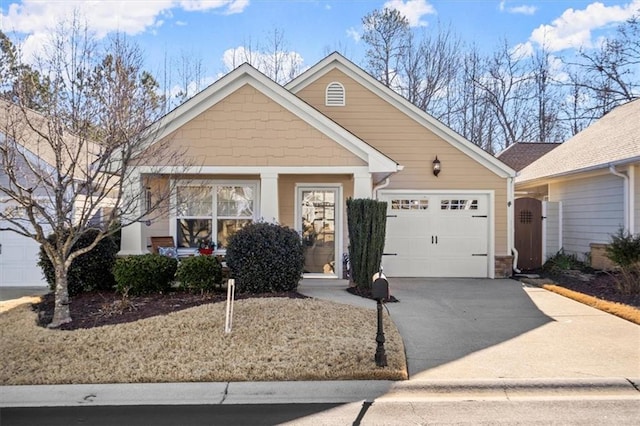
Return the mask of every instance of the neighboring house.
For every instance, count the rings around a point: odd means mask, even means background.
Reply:
[[[31,126],[26,123],[23,113],[17,106],[0,99],[0,147],[7,150],[7,156],[0,156],[0,213],[13,219],[19,220],[28,231],[35,232],[26,216],[26,210],[5,193],[1,188],[9,188],[13,183],[7,173],[15,173],[19,182],[26,188],[32,188],[31,197],[44,206],[52,199],[48,189],[40,177],[55,176],[58,172],[55,166],[55,155],[48,143],[38,136],[36,129],[45,134],[48,130],[43,116],[33,111],[26,111]],[[0,287],[19,286],[46,286],[41,269],[36,265],[39,257],[40,245],[33,239],[7,229],[16,227],[10,221],[0,217]],[[41,223],[45,236],[51,232],[51,228],[43,218]],[[95,144],[87,144],[87,153],[99,150]],[[78,169],[79,179],[89,166],[86,164]],[[68,137],[70,147],[74,142],[73,137]],[[81,157],[90,160],[91,155],[85,155]],[[73,199],[73,194],[69,193],[69,199]]]
[[[542,156],[546,154],[560,145],[560,143],[545,143],[519,142],[511,145],[496,155],[497,158],[506,164],[517,172],[521,170]]]
[[[445,277],[510,277],[512,268],[513,170],[389,89],[338,53],[333,53],[283,87],[247,64],[240,66],[162,118],[150,129],[149,153],[159,141],[170,142],[171,148],[188,156],[191,166],[182,160],[158,160],[151,154],[143,156],[136,171],[140,179],[127,190],[137,193],[148,187],[152,192],[173,189],[168,215],[148,222],[140,221],[123,229],[121,254],[138,254],[148,252],[151,236],[172,236],[179,247],[194,247],[199,239],[210,238],[223,250],[230,235],[250,221],[264,220],[277,222],[300,231],[305,247],[305,276],[343,277],[343,257],[348,251],[346,198],[377,198],[389,203],[385,252],[393,254],[382,258],[388,276]],[[440,165],[440,174],[434,173],[434,165]]]
[[[518,226],[521,221],[526,226],[537,226],[540,221],[540,232],[536,231],[530,237],[531,241],[540,240],[541,261],[545,260],[561,249],[582,259],[590,257],[594,267],[604,267],[603,247],[620,228],[635,234],[640,232],[640,99],[618,107],[558,147],[520,171],[516,181],[516,193],[520,198],[516,202],[516,248],[519,235]],[[543,202],[541,214],[537,215],[535,200]],[[532,204],[522,209],[517,206],[520,202]]]

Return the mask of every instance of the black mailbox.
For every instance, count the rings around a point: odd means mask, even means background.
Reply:
[[[372,286],[372,295],[373,299],[378,300],[385,300],[389,299],[389,284],[387,279],[382,275],[374,280]]]

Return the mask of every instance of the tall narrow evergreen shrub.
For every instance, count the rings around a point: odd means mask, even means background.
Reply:
[[[349,252],[351,268],[351,279],[360,289],[370,289],[372,282],[371,277],[378,271],[380,267],[385,240],[387,207],[387,203],[369,199],[356,199],[348,198],[347,203],[347,213],[349,237]]]

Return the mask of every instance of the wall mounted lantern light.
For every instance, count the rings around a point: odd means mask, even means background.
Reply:
[[[433,164],[433,175],[437,177],[441,170],[441,162],[439,161],[437,155],[436,157],[432,164]]]

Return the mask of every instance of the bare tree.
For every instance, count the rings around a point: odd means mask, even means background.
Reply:
[[[408,89],[407,98],[419,108],[444,121],[449,122],[448,116],[451,112],[447,107],[446,97],[455,89],[453,85],[460,67],[460,54],[461,44],[459,40],[451,31],[450,27],[443,28],[439,26],[436,34],[426,34],[419,42],[417,47],[413,47],[413,37],[409,38],[404,57],[401,61],[402,76]]]
[[[597,119],[621,104],[636,99],[640,97],[640,16],[635,16],[619,26],[614,36],[605,39],[598,48],[591,50],[582,49],[579,54],[578,61],[569,63],[576,71],[573,75],[577,78],[571,83],[585,89],[593,101],[584,107],[592,119]]]
[[[243,46],[225,52],[226,73],[246,62],[250,64],[257,69],[279,84],[285,84],[300,74],[302,70],[303,58],[296,52],[288,49],[288,47],[283,30],[275,28],[266,35],[261,43],[252,43],[251,39],[244,42]]]
[[[205,78],[206,70],[204,66],[202,58],[197,55],[193,52],[189,52],[182,50],[176,64],[178,79],[178,92],[174,94],[175,100],[180,104],[187,100],[203,89]]]
[[[29,92],[18,78],[15,82],[15,102],[3,101],[0,110],[0,160],[1,164],[0,195],[8,200],[0,211],[0,223],[8,223],[0,231],[11,231],[32,239],[40,244],[55,268],[55,310],[51,327],[57,327],[71,321],[67,283],[68,271],[74,259],[92,249],[112,232],[149,214],[164,204],[161,197],[143,209],[140,205],[146,201],[138,176],[131,171],[142,154],[147,154],[141,136],[160,110],[162,101],[157,94],[157,84],[153,77],[142,70],[142,54],[122,36],[115,36],[100,46],[75,14],[70,21],[60,23],[37,63],[38,71],[47,82],[47,97],[43,99],[40,112],[29,109]],[[91,244],[79,250],[73,246],[87,230],[96,227],[100,230]],[[167,148],[156,144],[153,155],[172,155]],[[135,188],[136,183],[140,191],[125,198],[123,188]],[[99,211],[105,214],[97,226],[93,220]],[[50,230],[56,236],[53,243],[46,239]]]
[[[533,82],[533,101],[535,104],[535,117],[536,125],[531,137],[535,142],[557,142],[564,139],[565,130],[562,126],[560,114],[561,104],[559,97],[562,93],[561,85],[555,79],[551,56],[547,49],[543,46],[543,48],[537,51],[531,58],[531,70]]]
[[[473,81],[483,91],[486,101],[490,104],[502,134],[500,144],[505,148],[519,141],[531,139],[533,124],[531,106],[532,94],[531,89],[532,77],[525,65],[523,53],[510,48],[505,40],[500,48],[485,62],[485,72]]]
[[[368,46],[366,53],[368,71],[378,80],[388,87],[397,89],[396,80],[401,61],[405,56],[408,46],[410,33],[408,20],[398,10],[385,8],[381,11],[375,10],[363,17],[362,21],[364,29],[363,40]]]

